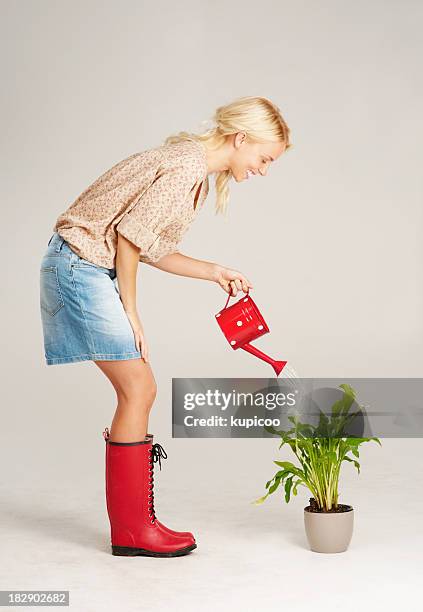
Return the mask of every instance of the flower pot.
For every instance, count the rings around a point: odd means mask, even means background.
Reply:
[[[348,547],[352,537],[354,517],[354,511],[351,505],[338,504],[338,511],[323,512],[315,511],[314,506],[308,506],[304,508],[304,520],[306,535],[311,550],[316,552],[327,553],[335,553],[345,551]]]

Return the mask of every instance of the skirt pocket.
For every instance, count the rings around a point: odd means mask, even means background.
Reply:
[[[45,266],[40,268],[40,307],[51,316],[53,316],[64,306],[64,302],[60,288],[58,277],[57,266]]]

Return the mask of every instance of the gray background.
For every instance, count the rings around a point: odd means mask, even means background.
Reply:
[[[324,597],[330,576],[331,602],[352,610],[344,595],[354,580],[360,582],[367,601],[376,600],[389,610],[413,597],[412,585],[422,548],[414,532],[422,516],[420,440],[389,440],[363,448],[361,476],[348,464],[344,469],[339,500],[359,509],[349,553],[336,557],[312,554],[305,543],[301,512],[309,499],[306,489],[287,506],[280,495],[259,508],[249,505],[274,473],[273,459],[286,457],[271,440],[171,440],[171,377],[269,377],[271,367],[229,346],[213,319],[228,297],[217,284],[171,275],[140,264],[138,279],[139,310],[147,334],[158,393],[149,428],[169,454],[156,479],[157,515],[173,529],[192,530],[199,540],[198,550],[179,560],[117,559],[110,555],[103,489],[104,454],[103,428],[110,425],[116,398],[110,383],[91,362],[46,367],[44,361],[38,287],[39,265],[57,216],[101,173],[131,153],[161,144],[167,135],[185,129],[199,132],[216,107],[244,95],[266,95],[278,105],[291,129],[294,148],[272,165],[267,177],[232,184],[228,219],[214,216],[214,179],[203,210],[180,245],[182,253],[239,269],[254,283],[253,295],[272,331],[255,343],[262,350],[291,364],[302,377],[422,377],[423,320],[422,257],[422,3],[417,1],[227,2],[38,1],[2,2],[2,210],[3,310],[2,343],[3,405],[1,460],[3,588],[65,588],[71,590],[71,604],[80,610],[116,609],[115,597],[127,609],[196,609],[200,600],[205,609],[254,609],[258,607],[306,609],[320,591]],[[409,550],[409,563],[400,555]]]

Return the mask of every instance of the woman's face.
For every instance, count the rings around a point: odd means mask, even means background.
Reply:
[[[236,182],[240,182],[248,179],[255,175],[265,176],[271,163],[278,159],[285,149],[285,144],[281,142],[253,143],[247,141],[245,132],[239,132],[230,138],[230,144],[229,167]]]

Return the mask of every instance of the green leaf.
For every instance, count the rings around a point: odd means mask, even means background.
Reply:
[[[333,451],[332,451],[328,453],[327,456],[330,462],[335,463],[338,461],[336,453]]]
[[[287,504],[290,500],[290,493],[292,486],[293,483],[292,480],[293,477],[291,477],[287,479],[285,483],[285,500]]]
[[[280,483],[281,479],[282,478],[276,478],[274,483],[269,489],[269,494],[272,494],[278,487]]]
[[[360,466],[359,462],[356,461],[346,455],[344,456],[344,460],[354,463],[354,464],[358,471],[359,474],[360,472]]]
[[[269,493],[257,499],[252,501],[251,503],[257,505],[262,504],[265,500],[268,497]]]
[[[350,446],[357,446],[364,442],[369,440],[369,438],[348,438],[347,441]]]
[[[306,486],[301,479],[297,479],[294,484],[293,490],[292,491],[294,495],[297,495],[297,487],[300,486]]]
[[[338,416],[341,410],[343,405],[343,401],[341,400],[339,400],[335,402],[332,407],[332,416],[336,417],[337,416]]]
[[[338,386],[343,389],[346,394],[351,396],[354,400],[356,395],[354,390],[349,384],[345,383],[342,384]]]
[[[285,461],[283,462],[274,461],[275,464],[282,466],[280,467],[285,467],[285,475],[291,473],[297,476],[301,479],[304,479],[305,476],[303,470],[300,468],[295,466],[293,463]]]
[[[296,467],[292,462],[286,461],[275,461],[273,462],[286,470],[287,469],[291,470],[293,469],[297,469],[297,465]]]
[[[277,478],[279,478],[279,479],[286,475],[286,474],[285,470],[281,470],[277,472],[272,479],[271,479],[266,483],[265,487],[268,488],[272,482],[273,481]]]

